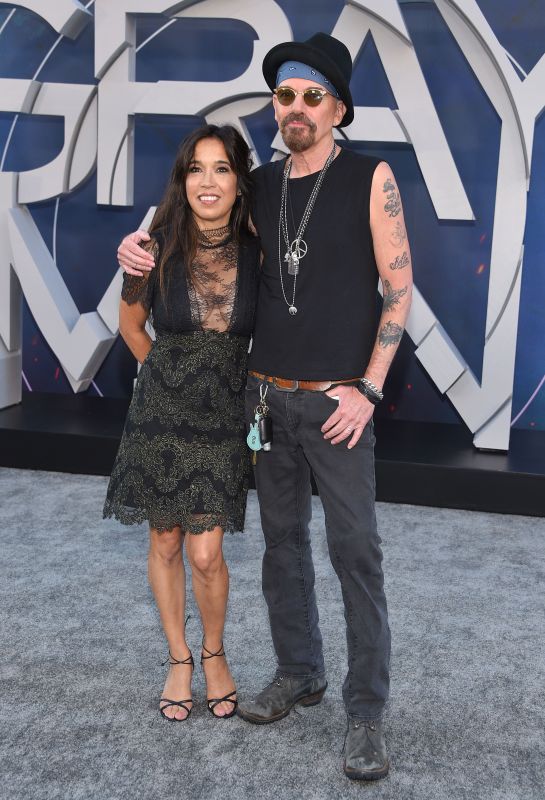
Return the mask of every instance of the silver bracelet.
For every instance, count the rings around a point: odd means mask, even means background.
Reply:
[[[373,392],[377,395],[380,400],[382,400],[384,396],[382,391],[377,387],[367,378],[361,378],[361,382],[369,388]]]

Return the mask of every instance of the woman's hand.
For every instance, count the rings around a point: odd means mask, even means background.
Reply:
[[[149,272],[154,268],[155,264],[153,256],[138,244],[143,241],[146,242],[150,240],[150,235],[145,231],[139,230],[126,236],[119,245],[117,252],[118,262],[121,268],[130,275],[142,277],[145,272]]]
[[[347,446],[349,450],[354,447],[360,438],[364,429],[374,413],[374,406],[360,393],[356,387],[339,385],[325,393],[330,397],[339,397],[339,406],[330,416],[323,425],[321,429],[326,440],[330,440],[333,445],[337,444],[351,436]]]

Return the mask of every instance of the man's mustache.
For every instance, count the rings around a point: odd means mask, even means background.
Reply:
[[[302,122],[309,126],[312,131],[316,130],[317,125],[304,114],[300,112],[291,112],[282,120],[281,127],[282,131],[290,122]]]

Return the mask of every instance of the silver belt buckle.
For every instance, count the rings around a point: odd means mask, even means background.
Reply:
[[[298,390],[299,386],[299,382],[298,380],[294,380],[294,384],[295,384],[293,388],[287,388],[278,386],[276,382],[276,378],[273,378],[273,384],[275,388],[277,391],[286,392],[292,393]]]

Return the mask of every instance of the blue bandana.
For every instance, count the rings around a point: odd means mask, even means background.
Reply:
[[[300,78],[311,81],[322,86],[335,97],[340,100],[339,95],[336,89],[332,84],[323,74],[311,67],[301,62],[293,61],[286,61],[278,69],[276,80],[276,86],[283,82],[292,78]]]

